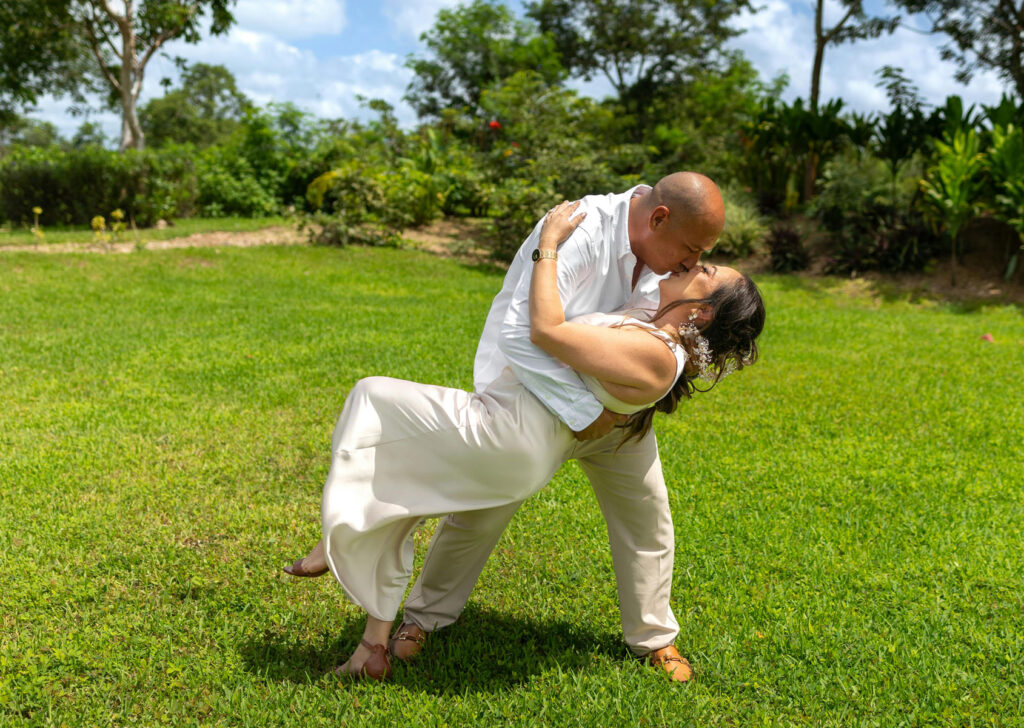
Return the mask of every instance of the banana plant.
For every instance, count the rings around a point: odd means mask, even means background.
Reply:
[[[1007,281],[1012,277],[1017,268],[1021,252],[1024,248],[1024,131],[1011,123],[1005,126],[994,126],[991,132],[992,144],[986,159],[986,166],[996,189],[995,199],[997,216],[1016,230],[1020,247],[1011,254],[1004,276]]]
[[[973,129],[960,127],[945,135],[944,140],[935,142],[935,164],[929,168],[926,178],[921,183],[925,201],[935,219],[948,233],[951,239],[951,285],[956,286],[956,266],[957,240],[964,225],[976,214],[982,185],[978,177],[984,166],[984,156],[980,151],[979,139]]]

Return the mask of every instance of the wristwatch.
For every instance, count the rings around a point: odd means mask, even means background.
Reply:
[[[557,260],[557,251],[548,250],[542,251],[538,249],[535,249],[532,254],[531,258],[534,263],[542,259],[546,259]]]

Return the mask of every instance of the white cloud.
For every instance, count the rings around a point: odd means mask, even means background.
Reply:
[[[438,11],[458,4],[459,0],[385,0],[382,9],[382,13],[387,19],[392,30],[396,35],[417,38],[434,24]]]
[[[300,3],[287,0],[240,0],[233,10],[238,27],[256,31],[264,31],[283,38],[294,39],[323,35],[337,35],[346,27],[345,0],[304,0]]]

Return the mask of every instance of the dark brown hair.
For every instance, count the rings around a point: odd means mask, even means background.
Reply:
[[[758,358],[757,338],[763,330],[765,315],[763,300],[757,287],[748,276],[743,275],[735,283],[721,285],[705,299],[680,299],[662,306],[650,319],[655,320],[678,306],[691,303],[707,304],[713,312],[712,319],[700,333],[707,340],[712,359],[709,370],[713,374],[707,389],[700,389],[695,385],[699,373],[695,360],[694,344],[689,338],[681,338],[681,345],[687,350],[687,362],[682,373],[667,394],[653,405],[630,416],[629,420],[622,426],[626,433],[624,440],[641,439],[650,431],[655,411],[673,413],[682,398],[691,398],[694,391],[709,391],[729,371],[753,364]]]

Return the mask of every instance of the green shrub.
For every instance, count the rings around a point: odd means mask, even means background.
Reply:
[[[1009,280],[1016,270],[1021,251],[1024,250],[1024,131],[1010,123],[1004,126],[998,125],[992,129],[992,145],[986,160],[986,167],[992,179],[995,191],[994,207],[997,217],[1015,230],[1018,236],[1019,248],[1010,255],[1005,273],[1005,279]],[[1004,109],[1008,102],[1004,100]]]
[[[350,160],[341,166],[316,178],[307,189],[308,204],[315,211],[306,222],[312,241],[317,244],[342,246],[350,244],[379,245],[394,245],[399,241],[402,231],[411,223],[412,217],[407,211],[390,203],[385,187],[396,189],[400,186],[394,178],[389,178],[386,170],[369,168],[357,160]]]
[[[544,180],[532,182],[519,178],[511,178],[498,186],[495,192],[495,206],[498,212],[489,222],[490,240],[490,255],[497,261],[508,262],[512,260],[526,238],[551,206],[562,199],[549,182]]]
[[[766,220],[759,212],[755,204],[743,195],[734,190],[725,189],[723,193],[726,219],[724,228],[714,250],[715,253],[735,258],[744,258],[764,249],[764,240],[770,229]]]
[[[203,150],[197,161],[198,206],[202,214],[209,217],[232,216],[259,216],[273,214],[279,209],[279,203],[271,186],[258,176],[246,157],[237,154],[231,146],[215,146]]]
[[[869,270],[898,271],[916,271],[924,268],[944,251],[944,241],[916,208],[901,209],[885,203],[877,202],[846,213],[840,218],[839,225],[829,232],[827,272],[844,273]]]
[[[770,254],[770,268],[776,272],[791,272],[805,269],[809,263],[809,255],[801,235],[789,222],[779,222],[773,226],[767,240],[768,247]]]
[[[932,217],[949,235],[951,259],[951,282],[955,285],[956,254],[959,235],[964,226],[977,212],[982,188],[981,173],[984,167],[984,156],[980,149],[980,140],[972,128],[946,134],[943,141],[935,141],[935,164],[928,169],[927,176],[921,185],[927,207]]]
[[[848,150],[828,163],[823,170],[819,194],[808,210],[826,232],[827,270],[838,274],[865,270],[914,271],[923,269],[942,252],[942,242],[918,208],[921,159],[916,157],[895,167],[897,174],[893,176],[894,165],[872,155]]]
[[[36,205],[44,209],[38,223],[45,225],[88,224],[95,215],[121,208],[130,221],[139,226],[151,226],[157,219],[191,214],[195,209],[195,189],[191,156],[180,149],[115,152],[94,146],[66,150],[53,146],[14,148],[0,163],[0,217],[15,223],[26,223],[34,218],[32,210]]]

